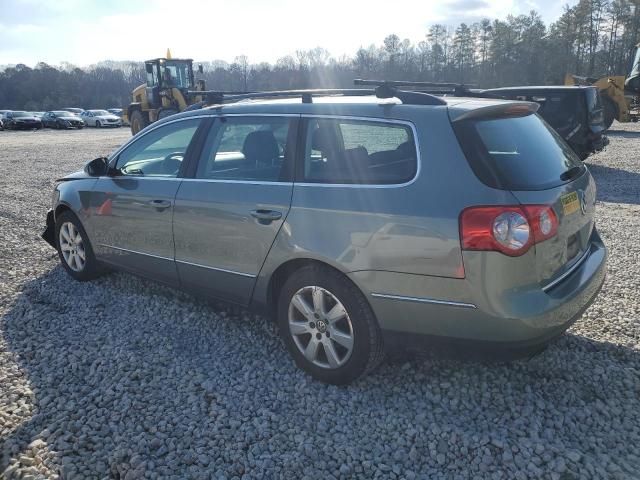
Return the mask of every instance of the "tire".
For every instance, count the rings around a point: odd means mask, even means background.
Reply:
[[[136,135],[140,131],[146,127],[149,123],[145,115],[139,110],[135,110],[131,115],[130,119],[130,123],[132,135]]]
[[[329,384],[342,385],[350,383],[373,370],[382,362],[384,355],[381,332],[372,310],[363,294],[354,284],[341,274],[328,268],[319,266],[306,266],[294,272],[285,282],[279,293],[277,309],[277,317],[280,334],[284,341],[297,366],[316,379]],[[323,299],[324,308],[318,308],[320,301],[313,300],[316,294]],[[331,321],[328,315],[334,310],[342,313],[333,317],[337,320]],[[306,315],[302,313],[303,308],[308,310]],[[299,334],[292,333],[292,326]],[[306,357],[304,351],[310,352]]]
[[[101,128],[101,124],[100,121],[96,121],[95,123],[95,127],[97,128]]]
[[[604,118],[605,130],[608,130],[611,126],[614,120],[618,115],[617,107],[613,101],[608,97],[604,96],[602,97],[604,112]]]
[[[71,277],[78,281],[88,281],[98,277],[103,272],[99,264],[96,259],[87,235],[81,223],[75,214],[70,211],[65,211],[56,219],[55,234],[56,245],[58,253],[62,266]],[[68,247],[72,248],[75,255],[69,253]],[[84,260],[82,263],[82,253],[84,253]],[[77,262],[74,258],[78,258]]]

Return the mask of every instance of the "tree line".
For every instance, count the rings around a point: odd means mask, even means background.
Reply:
[[[323,47],[307,50],[299,50],[272,63],[253,63],[244,55],[237,56],[233,62],[218,61],[202,62],[205,80],[209,89],[235,91],[334,87],[338,88],[353,87],[353,78],[454,82],[483,87],[543,84],[562,84],[566,73],[592,77],[628,74],[630,58],[636,44],[640,43],[640,0],[580,0],[576,6],[566,8],[556,21],[547,26],[537,12],[494,20],[486,19],[470,24],[462,23],[454,28],[441,24],[432,25],[417,44],[394,34],[388,35],[381,44],[362,47],[352,56],[334,57]],[[145,81],[144,64],[135,62],[102,62],[83,70],[67,63],[57,67],[41,63],[32,68],[20,64],[0,71],[0,108],[35,110],[44,110],[74,106],[89,108],[103,108],[129,104],[131,90]]]

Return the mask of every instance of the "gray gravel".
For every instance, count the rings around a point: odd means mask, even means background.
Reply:
[[[128,137],[128,131],[0,132],[0,336],[0,478],[286,478],[525,479],[640,478],[640,166],[640,128],[636,125],[615,125],[608,150],[588,161],[599,185],[598,226],[610,249],[608,277],[602,293],[580,322],[539,356],[530,360],[501,364],[415,359],[403,364],[388,364],[350,387],[340,388],[313,382],[294,366],[273,328],[263,317],[218,306],[125,274],[111,274],[87,285],[74,282],[63,272],[53,251],[39,237],[55,178],[83,166],[84,161],[109,152]]]

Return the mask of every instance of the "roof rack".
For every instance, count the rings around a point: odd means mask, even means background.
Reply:
[[[405,81],[393,81],[365,79],[354,79],[354,85],[367,85],[390,88],[403,87],[413,87],[412,91],[425,94],[438,95],[452,95],[458,97],[497,98],[497,96],[477,89],[475,89],[475,85],[468,85],[457,83],[441,82]]]
[[[457,96],[467,96],[471,93],[474,93],[469,90],[470,85],[448,82],[435,82],[413,81],[393,81],[383,80],[361,79],[354,79],[354,85],[373,85],[393,87],[412,87],[423,93],[442,94],[451,93]]]
[[[380,99],[399,98],[404,104],[423,105],[441,105],[445,104],[444,100],[433,95],[422,92],[407,91],[399,90],[394,86],[380,85],[373,89],[313,89],[291,90],[248,92],[227,92],[209,91],[201,92],[195,91],[189,93],[205,95],[207,100],[199,107],[206,105],[222,105],[226,103],[231,103],[243,100],[277,98],[290,98],[301,97],[303,103],[313,103],[313,96],[359,96],[374,95]]]

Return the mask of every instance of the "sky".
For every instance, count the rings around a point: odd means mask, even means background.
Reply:
[[[360,46],[380,45],[385,36],[393,33],[416,42],[423,40],[430,24],[441,23],[456,26],[462,21],[471,23],[485,17],[492,19],[525,13],[535,8],[547,24],[558,18],[565,4],[574,5],[578,0],[563,2],[556,0],[327,0],[313,2],[302,0],[141,0],[0,0],[0,65],[23,63],[32,66],[41,61],[54,65],[66,62],[83,67],[104,60],[129,60],[138,61],[164,56],[167,48],[171,48],[174,57],[191,58],[201,61],[225,60],[231,62],[237,55],[246,55],[250,63],[271,62],[300,50],[324,47],[335,57],[354,54]]]

